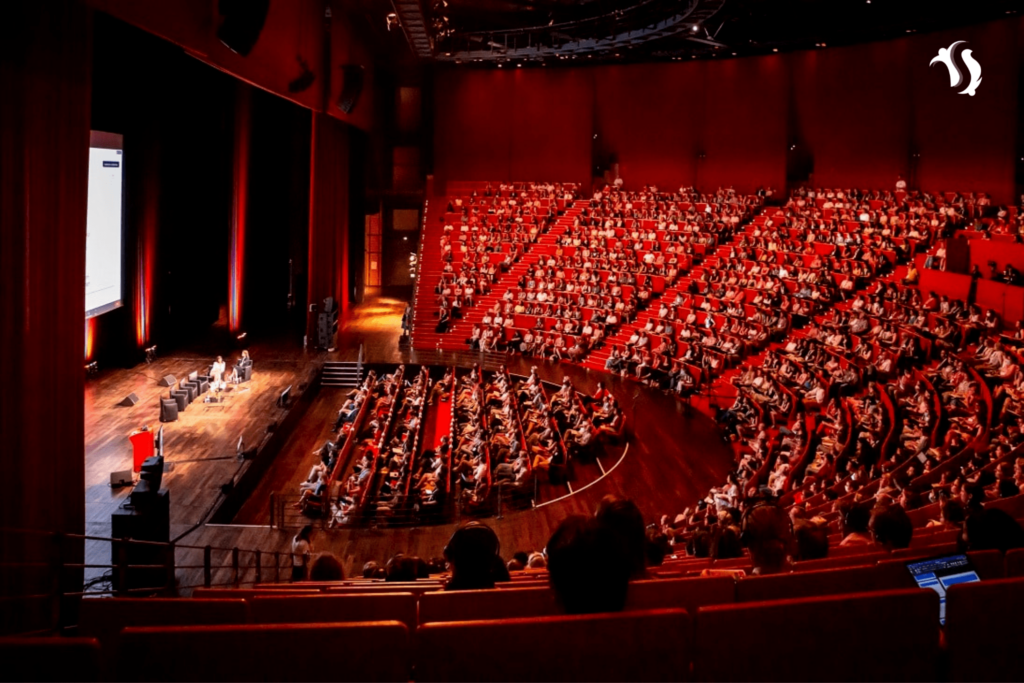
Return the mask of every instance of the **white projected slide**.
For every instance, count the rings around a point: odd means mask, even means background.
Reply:
[[[87,318],[109,311],[122,305],[122,218],[123,150],[122,135],[92,131],[90,144],[87,225],[85,304]]]

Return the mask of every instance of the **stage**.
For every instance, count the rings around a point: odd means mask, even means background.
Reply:
[[[354,311],[334,353],[306,352],[293,342],[254,342],[249,348],[254,360],[253,380],[224,393],[224,403],[209,404],[196,400],[175,422],[164,424],[166,467],[163,482],[171,496],[171,538],[181,544],[249,548],[286,553],[295,529],[271,529],[268,525],[269,492],[297,488],[296,478],[306,475],[311,451],[322,444],[345,390],[326,387],[303,394],[299,386],[310,384],[314,370],[323,360],[356,360],[362,343],[364,358],[371,363],[412,363],[444,366],[472,363],[473,355],[400,350],[397,321],[404,303],[373,298]],[[570,514],[591,514],[603,495],[612,494],[634,499],[649,523],[694,504],[712,486],[720,484],[733,466],[733,450],[723,442],[712,420],[673,397],[630,380],[576,366],[510,356],[506,363],[512,375],[526,375],[535,363],[542,378],[557,384],[568,375],[579,390],[590,394],[601,380],[619,400],[626,414],[628,439],[593,463],[579,463],[571,484],[545,490],[532,507],[484,520],[497,531],[505,554],[541,548],[560,521]],[[156,384],[166,373],[181,377],[206,367],[214,357],[182,352],[130,369],[107,370],[86,384],[86,486],[88,534],[109,536],[111,514],[131,490],[109,488],[109,473],[131,468],[130,432],[144,424],[159,429],[158,398],[169,390]],[[385,560],[396,551],[437,557],[457,523],[412,528],[339,529],[316,533],[315,549],[334,551],[351,574],[368,559]],[[249,496],[226,523],[209,523],[225,498],[222,485],[240,480],[256,461],[238,459],[235,448],[240,434],[248,450],[268,440],[268,426],[289,425],[288,435]],[[87,563],[109,563],[109,545],[89,542]],[[202,582],[200,569],[178,569],[178,580],[184,586]],[[292,384],[291,412],[275,405],[279,394]],[[141,399],[133,408],[117,405],[131,391]],[[197,555],[179,550],[178,565],[201,563],[182,560]],[[219,351],[231,365],[237,355]]]

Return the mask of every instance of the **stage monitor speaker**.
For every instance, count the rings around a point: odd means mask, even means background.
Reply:
[[[243,56],[247,56],[251,51],[258,40],[265,23],[269,7],[269,0],[219,0],[217,9],[224,20],[217,30],[217,37],[226,46],[233,51]]]
[[[364,81],[364,68],[360,65],[341,65],[343,81],[342,82],[342,89],[338,101],[338,106],[345,114],[350,114],[357,104],[363,89]]]
[[[158,385],[162,387],[170,387],[175,385],[177,381],[174,375],[168,375],[165,376],[159,380]]]
[[[164,460],[162,456],[152,456],[142,462],[140,470],[140,483],[149,482],[149,489],[155,492],[160,489],[164,467]]]
[[[139,402],[139,397],[133,392],[124,398],[119,404],[121,406],[129,407],[133,406]]]

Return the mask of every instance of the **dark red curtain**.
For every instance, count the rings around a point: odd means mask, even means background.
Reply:
[[[346,125],[326,115],[313,112],[310,170],[308,286],[308,301],[320,306],[325,297],[334,297],[340,307],[342,317],[348,309],[350,300],[348,283],[349,275],[349,173],[350,147],[349,132]]]
[[[228,317],[229,329],[233,334],[241,330],[242,323],[245,253],[245,242],[247,223],[249,165],[250,154],[251,86],[239,82],[236,87],[234,126],[234,144],[232,154],[233,185],[232,190],[232,214],[230,230],[228,274]]]
[[[0,432],[3,438],[3,453],[0,457],[0,517],[3,527],[75,533],[84,532],[84,392],[83,347],[85,339],[84,299],[86,216],[90,114],[90,14],[81,4],[68,0],[40,3],[19,0],[6,3],[0,31],[0,228],[0,317],[4,349],[0,357]],[[25,597],[51,592],[59,579],[50,568],[16,569],[6,563],[38,560],[42,546],[5,532],[0,546],[3,550],[0,587],[6,596],[22,596],[19,602],[5,602],[0,615],[0,629],[4,632],[50,627],[52,600]],[[44,547],[53,553],[52,540]]]

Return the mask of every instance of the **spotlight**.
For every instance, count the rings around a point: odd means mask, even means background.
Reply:
[[[400,27],[400,22],[397,13],[392,12],[392,13],[387,14],[386,18],[387,26],[387,30],[391,31],[393,27],[396,28]]]
[[[691,31],[696,33],[699,29],[700,28],[698,24],[696,24],[691,27]]]

